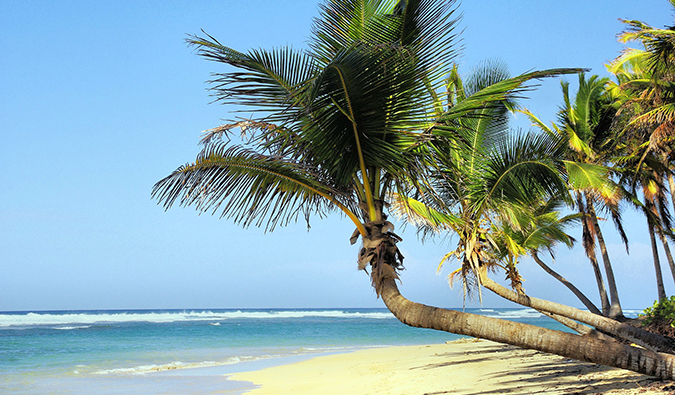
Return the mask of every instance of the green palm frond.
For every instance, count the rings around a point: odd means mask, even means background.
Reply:
[[[206,38],[191,36],[188,40],[189,44],[197,47],[199,55],[206,59],[233,66],[241,71],[226,73],[217,73],[216,78],[210,81],[215,96],[225,104],[236,104],[254,108],[254,111],[284,111],[291,107],[303,106],[300,94],[306,81],[311,79],[316,71],[316,61],[304,52],[294,50],[288,47],[269,51],[261,49],[253,50],[246,54],[237,51],[221,44],[214,38],[207,34]]]
[[[406,157],[400,154],[402,148],[409,147],[415,143],[415,138],[408,131],[427,118],[427,113],[434,110],[425,106],[423,98],[426,94],[426,87],[415,80],[415,67],[407,55],[399,53],[396,47],[381,47],[373,49],[362,45],[340,53],[315,79],[312,95],[307,100],[312,103],[308,110],[311,116],[304,122],[301,140],[312,141],[317,156],[323,158],[324,166],[335,169],[337,180],[347,181],[357,168],[344,167],[345,163],[359,163],[358,155],[362,153],[366,166],[374,166],[393,172],[405,166]],[[387,67],[393,67],[397,71],[386,73]]]
[[[321,17],[315,18],[310,46],[313,56],[325,64],[330,63],[335,56],[346,48],[361,45],[379,46],[384,43],[400,46],[411,53],[414,57],[420,73],[420,80],[425,80],[432,83],[435,92],[451,67],[451,61],[456,55],[454,29],[458,19],[453,18],[454,8],[454,1],[414,0],[402,1],[380,0],[330,0],[320,6]]]
[[[447,122],[470,114],[478,109],[490,106],[501,106],[505,102],[517,99],[522,98],[524,93],[533,89],[534,85],[527,85],[533,80],[566,74],[580,73],[585,69],[559,68],[532,72],[513,77],[488,86],[482,89],[453,106],[438,120],[441,122]]]
[[[610,200],[615,198],[618,194],[618,190],[615,184],[608,178],[608,168],[604,166],[595,164],[578,162],[565,160],[564,163],[568,173],[570,185],[576,190],[591,190],[596,191],[604,198]]]
[[[338,209],[352,218],[356,210],[345,193],[337,190],[323,182],[320,176],[299,165],[257,153],[238,146],[228,147],[224,144],[213,144],[206,147],[193,164],[182,166],[167,177],[155,184],[152,196],[162,202],[167,209],[177,202],[182,206],[193,206],[200,212],[221,212],[221,217],[226,217],[246,227],[250,225],[263,226],[268,230],[273,230],[276,225],[285,225],[297,219],[300,213],[307,219],[312,213],[321,216],[332,210]]]
[[[390,210],[397,218],[402,219],[418,228],[425,234],[448,232],[457,232],[465,225],[465,221],[451,213],[442,213],[417,200],[398,194],[394,194],[391,198],[391,203]]]
[[[519,135],[514,135],[495,144],[484,166],[481,182],[469,191],[474,208],[481,211],[495,207],[504,202],[514,202],[525,203],[539,196],[558,196],[563,197],[567,195],[567,186],[561,176],[561,163],[554,158],[561,158],[563,150],[560,140],[547,135],[527,133]]]

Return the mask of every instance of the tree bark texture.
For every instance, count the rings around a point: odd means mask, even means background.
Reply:
[[[587,206],[594,229],[598,244],[600,248],[608,284],[610,300],[609,317],[614,318],[622,318],[623,314],[619,299],[618,292],[612,266],[605,242],[598,221],[597,215],[594,208],[593,199],[587,195],[586,198],[587,202]]]
[[[568,306],[524,295],[510,290],[498,284],[488,277],[485,272],[481,274],[481,282],[485,288],[506,299],[526,307],[530,307],[538,311],[544,311],[578,321],[591,326],[598,330],[613,336],[630,341],[649,349],[653,351],[658,351],[675,354],[675,342],[671,339],[614,320],[600,315],[581,310]]]
[[[663,280],[662,273],[655,234],[655,225],[652,220],[648,216],[647,220],[653,256],[653,260],[655,269],[656,280],[657,286],[657,292],[659,301],[666,299],[666,295]],[[646,205],[648,210],[652,211],[654,207],[654,203],[649,199],[645,199]]]
[[[577,203],[579,212],[583,214],[582,220],[583,242],[585,251],[590,261],[595,277],[601,302],[601,306],[603,315],[609,315],[610,306],[602,275],[595,252],[595,239],[592,235],[592,225],[589,220],[589,214],[584,203],[581,193],[577,191]]]
[[[379,283],[378,291],[388,309],[403,323],[410,326],[433,329],[457,334],[470,336],[554,354],[569,358],[596,363],[607,366],[626,369],[663,379],[675,379],[675,355],[664,354],[622,344],[617,342],[552,330],[525,324],[429,306],[409,301],[401,295],[393,278],[383,279],[373,279],[373,283]]]
[[[669,189],[673,206],[673,210],[675,211],[675,177],[672,172],[668,174]]]
[[[669,264],[669,265],[674,282],[675,280],[675,263],[667,240],[665,236],[662,231],[658,230],[658,234],[664,248],[664,251]]]

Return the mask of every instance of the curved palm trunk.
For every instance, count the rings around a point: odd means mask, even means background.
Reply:
[[[594,208],[593,199],[587,195],[586,196],[587,206],[594,229],[598,244],[600,248],[608,284],[610,296],[609,317],[612,318],[622,318],[623,314],[619,299],[618,292],[614,275],[607,249],[598,221],[598,219]]]
[[[583,214],[582,221],[583,243],[586,254],[589,259],[595,276],[601,303],[602,311],[603,315],[608,315],[610,308],[609,300],[607,294],[604,283],[595,252],[594,239],[591,235],[591,229],[592,225],[589,223],[588,214],[580,192],[577,192],[577,203],[579,212]]]
[[[489,278],[484,271],[481,275],[481,282],[483,286],[498,295],[506,299],[521,305],[532,308],[538,311],[548,312],[584,323],[610,335],[633,342],[651,350],[671,353],[675,355],[675,341],[664,337],[600,315],[573,308],[568,306],[524,295],[510,290],[500,285]]]
[[[590,312],[598,315],[602,315],[602,312],[574,285],[562,276],[556,272],[547,265],[540,259],[536,253],[533,253],[532,256],[535,261],[541,268],[560,282],[568,288],[584,305]]]
[[[530,325],[429,306],[409,301],[401,295],[393,278],[374,278],[373,282],[379,285],[377,290],[389,310],[403,323],[409,326],[427,328],[480,338],[550,353],[566,357],[634,371],[663,379],[675,379],[675,356],[651,351],[600,339],[547,329]]]

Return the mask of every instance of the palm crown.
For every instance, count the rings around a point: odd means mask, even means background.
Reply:
[[[156,184],[152,193],[168,207],[177,200],[186,205],[194,204],[199,211],[217,210],[243,224],[265,225],[268,229],[295,219],[300,212],[306,217],[336,208],[349,215],[364,236],[365,229],[360,221],[381,221],[381,199],[391,188],[405,188],[403,184],[420,178],[422,148],[419,137],[431,126],[437,104],[435,94],[447,73],[450,59],[454,56],[452,2],[422,1],[328,1],[321,9],[321,17],[315,20],[308,51],[300,51],[284,48],[270,51],[254,50],[244,54],[222,45],[212,37],[193,37],[188,40],[206,58],[234,66],[238,71],[218,75],[213,82],[216,96],[225,103],[252,106],[263,113],[257,119],[234,123],[208,131],[204,148],[195,163],[184,166]],[[255,131],[248,147],[224,143],[220,137],[234,127]]]
[[[353,221],[362,236],[368,235],[365,223],[383,221],[383,204],[388,192],[417,190],[426,182],[430,166],[429,152],[448,145],[448,141],[463,141],[460,132],[470,117],[481,117],[475,110],[503,106],[503,102],[528,87],[523,84],[532,79],[578,70],[562,69],[529,73],[488,86],[483,86],[462,103],[449,103],[439,94],[452,70],[455,19],[451,2],[431,0],[405,1],[329,0],[321,8],[321,16],[315,20],[307,51],[284,48],[268,51],[260,49],[242,53],[221,44],[211,36],[189,38],[189,43],[196,46],[203,57],[235,67],[237,71],[218,74],[212,82],[216,97],[225,103],[253,107],[257,118],[233,123],[209,131],[204,138],[205,146],[195,162],[181,167],[155,185],[152,195],[169,207],[177,201],[184,205],[194,205],[198,210],[216,212],[246,226],[253,224],[270,229],[296,219],[300,213],[306,218],[338,208]],[[237,127],[253,133],[247,144],[234,145],[221,138]]]

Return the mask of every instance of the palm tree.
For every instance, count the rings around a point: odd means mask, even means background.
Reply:
[[[675,151],[672,146],[675,139],[675,25],[659,29],[637,20],[623,20],[626,28],[618,39],[623,42],[639,42],[643,48],[627,48],[623,54],[606,66],[616,77],[615,90],[623,95],[621,135],[626,134],[643,141],[636,147],[641,158],[635,171],[639,171],[647,155],[654,155],[661,160],[663,177],[668,180],[672,203],[675,210]],[[675,11],[675,0],[669,0],[669,1]]]
[[[675,49],[675,27],[657,29],[639,21],[623,21],[628,27],[620,37],[621,42],[636,41],[641,43],[644,49],[629,49],[608,65],[609,71],[615,74],[617,81],[613,88],[622,98],[622,105],[615,123],[618,130],[617,140],[623,140],[625,154],[621,159],[621,164],[629,169],[623,174],[632,191],[637,183],[642,185],[642,194],[645,200],[644,204],[640,203],[634,198],[637,206],[647,217],[656,275],[657,289],[659,300],[666,298],[661,271],[656,235],[660,240],[675,280],[675,265],[666,236],[673,237],[671,229],[669,211],[665,202],[665,191],[664,178],[668,180],[673,207],[675,208],[675,181],[673,177],[673,149],[675,117],[675,89],[673,83],[675,76],[675,64],[673,60],[673,49]]]
[[[675,364],[669,363],[675,357],[591,338],[567,338],[574,335],[508,322],[496,326],[490,318],[436,308],[431,315],[426,306],[412,305],[399,294],[395,282],[403,258],[396,245],[399,241],[385,215],[388,193],[395,190],[401,194],[417,190],[429,178],[430,152],[453,143],[462,144],[457,138],[457,119],[518,94],[529,80],[572,70],[554,70],[530,73],[489,86],[462,103],[447,110],[437,95],[451,70],[450,61],[454,55],[454,25],[452,2],[428,0],[411,1],[327,0],[321,7],[321,17],[315,20],[308,52],[284,48],[272,51],[256,50],[244,54],[221,44],[211,36],[190,38],[202,56],[235,67],[237,71],[217,75],[213,85],[218,98],[225,102],[255,107],[259,118],[229,124],[208,133],[203,150],[194,163],[182,166],[154,186],[153,195],[168,208],[175,203],[195,206],[199,211],[218,212],[240,224],[263,226],[270,230],[304,215],[305,219],[339,209],[357,228],[350,241],[364,240],[358,259],[363,269],[370,267],[374,287],[392,313],[408,325],[431,327],[637,370],[660,377],[674,377]],[[223,135],[238,126],[254,132],[246,146],[223,142]]]
[[[639,107],[627,126],[649,130],[649,144],[642,150],[646,153],[652,151],[671,152],[672,142],[675,136],[675,26],[669,26],[663,29],[655,28],[643,22],[635,20],[622,20],[628,27],[619,37],[621,42],[637,41],[641,43],[644,49],[628,49],[618,58],[609,65],[609,69],[616,74],[625,73],[626,69],[641,64],[639,72],[641,78],[634,78],[628,83],[624,83],[622,88],[632,90],[636,97],[629,103]],[[675,11],[675,0],[669,0],[671,4]]]
[[[624,186],[624,195],[628,196],[635,207],[645,215],[649,233],[656,278],[658,300],[665,300],[666,294],[662,273],[661,264],[658,249],[657,234],[662,244],[674,279],[675,281],[675,265],[665,234],[672,235],[667,229],[670,227],[671,220],[666,201],[665,190],[661,177],[663,164],[652,154],[638,158],[637,151],[632,148],[635,144],[644,145],[643,141],[634,138],[625,144],[625,150],[632,153],[617,158],[623,169],[620,181]],[[644,203],[639,200],[637,193],[638,188],[644,199]]]
[[[600,310],[574,285],[547,265],[539,256],[540,251],[545,250],[553,257],[555,245],[563,244],[571,248],[575,240],[566,233],[566,228],[579,222],[580,214],[574,214],[560,217],[560,211],[565,204],[562,200],[551,199],[547,201],[535,202],[532,206],[524,207],[516,218],[515,226],[505,222],[498,223],[494,233],[498,253],[497,258],[502,260],[506,258],[509,262],[506,266],[510,271],[514,269],[520,257],[529,254],[538,265],[546,272],[569,289],[584,305],[589,311],[595,314],[602,314]],[[524,294],[525,292],[512,285],[512,288]],[[511,275],[507,272],[507,278],[520,277]]]
[[[569,143],[569,158],[581,163],[607,165],[614,151],[611,126],[616,110],[614,105],[615,101],[611,91],[606,89],[609,80],[594,75],[587,79],[583,72],[579,76],[579,88],[573,102],[569,97],[569,83],[562,82],[564,104],[559,113],[558,125],[547,126],[528,111],[522,111],[539,127],[547,133],[565,136]],[[628,249],[628,244],[621,223],[618,207],[618,193],[609,189],[602,191],[591,188],[575,188],[575,207],[582,216],[583,245],[594,272],[600,296],[603,314],[613,318],[622,318],[623,316],[612,266],[595,208],[601,202],[611,214],[617,228]],[[596,242],[600,248],[610,296],[608,300],[601,271],[596,256]]]
[[[538,229],[531,230],[534,213],[531,209],[549,201],[548,210],[562,197],[568,196],[568,182],[580,189],[607,190],[606,169],[598,165],[567,160],[567,139],[557,134],[541,134],[509,135],[504,111],[515,104],[507,101],[498,106],[482,107],[456,121],[462,127],[457,130],[465,144],[451,144],[436,153],[438,170],[431,178],[435,193],[422,193],[421,196],[440,195],[443,204],[433,201],[420,201],[407,196],[397,195],[392,208],[397,215],[416,225],[423,233],[446,232],[458,237],[457,248],[445,256],[440,265],[453,256],[460,262],[460,268],[451,274],[451,280],[461,278],[465,291],[477,290],[480,298],[481,286],[513,302],[550,314],[554,314],[554,318],[580,321],[609,334],[653,348],[670,349],[669,342],[626,324],[594,314],[526,295],[519,286],[520,278],[513,262],[527,249],[533,252],[551,245],[556,241],[569,242],[569,237],[551,225],[552,218],[541,215]],[[457,107],[504,78],[506,73],[500,66],[486,65],[464,85],[454,69],[449,79],[449,108]],[[505,255],[507,259],[503,266],[508,277],[519,292],[513,292],[492,281],[487,275],[488,271],[499,266]]]

